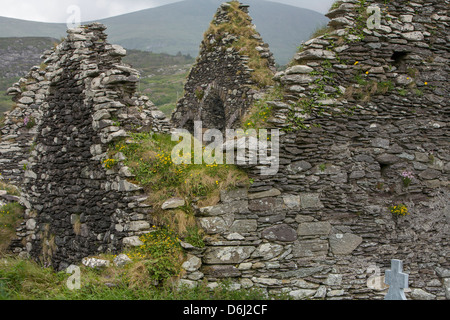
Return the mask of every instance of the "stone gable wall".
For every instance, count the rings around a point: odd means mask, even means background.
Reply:
[[[59,270],[88,256],[106,252],[117,252],[127,243],[132,243],[138,235],[150,228],[148,215],[151,207],[143,203],[146,197],[140,187],[128,181],[134,177],[119,156],[112,160],[113,166],[107,166],[108,150],[118,139],[129,139],[128,132],[169,132],[169,122],[147,98],[136,96],[136,89],[139,78],[138,72],[120,61],[127,52],[119,46],[107,44],[104,25],[96,23],[69,30],[66,40],[44,55],[45,70],[32,70],[33,77],[9,90],[15,97],[19,107],[9,113],[2,132],[10,135],[2,136],[2,142],[13,147],[17,144],[17,149],[1,155],[10,161],[11,166],[2,166],[3,175],[12,177],[22,190],[21,202],[26,206],[25,219],[18,231],[18,238],[10,245],[13,251],[39,260]],[[35,125],[28,129],[22,118],[33,115]],[[17,168],[18,163],[23,164],[22,168]]]
[[[205,34],[205,38],[201,44],[199,56],[189,75],[185,88],[185,95],[178,101],[176,109],[172,116],[172,122],[175,128],[185,128],[193,132],[194,121],[203,121],[203,128],[212,128],[221,129],[239,127],[241,119],[253,101],[253,95],[260,91],[250,87],[258,85],[252,77],[253,70],[248,67],[249,57],[233,49],[233,43],[240,40],[239,36],[229,32],[221,34],[211,33]],[[257,47],[259,58],[267,61],[267,68],[273,72],[275,63],[273,56],[268,47],[262,40],[256,29],[251,37],[260,43]],[[218,10],[211,24],[215,26],[230,23],[229,4],[225,3]],[[241,5],[238,9],[247,15],[249,19],[247,6]]]

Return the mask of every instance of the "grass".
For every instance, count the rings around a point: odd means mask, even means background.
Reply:
[[[204,164],[194,164],[193,157],[193,147],[190,154],[183,155],[192,164],[175,164],[172,160],[172,150],[178,143],[171,140],[171,135],[142,133],[140,134],[130,134],[132,138],[120,141],[110,146],[109,158],[113,159],[117,153],[121,152],[126,158],[124,164],[130,168],[135,177],[130,181],[142,186],[149,196],[147,202],[155,207],[154,218],[161,223],[169,226],[183,237],[188,234],[188,228],[193,228],[196,223],[189,205],[194,202],[201,207],[217,204],[220,198],[220,191],[235,187],[236,185],[248,182],[248,177],[246,173],[233,165]],[[179,197],[185,199],[186,207],[168,213],[160,209],[162,204],[171,197]]]
[[[0,253],[6,251],[9,245],[12,238],[14,238],[16,231],[16,229],[20,223],[24,212],[24,208],[20,204],[16,203],[10,203],[0,207]]]
[[[227,280],[221,281],[215,289],[209,289],[204,282],[193,289],[185,286],[178,286],[173,280],[157,286],[147,279],[144,263],[136,262],[121,268],[115,266],[99,269],[91,269],[81,266],[80,271],[81,289],[70,290],[67,285],[68,280],[71,275],[65,272],[55,272],[49,268],[45,268],[32,261],[5,256],[0,258],[0,300],[262,300],[267,299],[267,295],[261,289],[255,288],[235,290],[231,288],[231,282]],[[277,298],[287,298],[281,296]]]

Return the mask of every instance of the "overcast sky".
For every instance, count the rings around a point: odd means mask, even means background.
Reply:
[[[78,7],[81,21],[90,21],[141,10],[180,1],[182,0],[38,0],[0,0],[0,16],[28,20],[46,22],[60,22],[65,23],[72,16],[78,13],[73,9]],[[327,12],[334,0],[270,0],[272,1],[310,9],[325,13]],[[245,0],[241,0],[244,4]]]

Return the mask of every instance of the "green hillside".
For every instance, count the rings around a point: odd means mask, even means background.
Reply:
[[[154,104],[169,116],[175,107],[176,101],[182,96],[185,80],[194,60],[191,56],[178,54],[179,55],[158,54],[144,51],[134,50],[128,50],[127,55],[122,61],[131,65],[136,69],[140,71],[141,75],[138,89],[140,94],[144,94],[148,96]],[[0,67],[0,116],[6,111],[10,110],[13,104],[10,97],[6,95],[6,90],[14,83],[18,81],[20,77],[11,77],[1,78],[2,71]],[[21,40],[22,46],[17,48],[14,52],[19,53],[35,43],[36,39],[26,38],[17,38],[16,41]],[[41,60],[37,59],[30,66],[26,66],[21,73],[23,77],[33,65],[39,65]],[[0,43],[6,43],[6,39],[0,39]]]

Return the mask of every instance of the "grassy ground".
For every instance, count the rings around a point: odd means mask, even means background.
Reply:
[[[72,282],[71,275],[63,271],[56,273],[51,269],[45,268],[31,261],[4,256],[0,258],[0,300],[262,300],[267,298],[264,292],[256,288],[248,289],[232,290],[229,281],[223,281],[218,287],[211,289],[204,284],[200,285],[195,288],[188,288],[169,281],[158,286],[151,284],[146,277],[145,266],[141,263],[133,263],[121,268],[117,267],[112,267],[100,269],[90,269],[83,266],[80,269],[80,289],[69,289]]]

